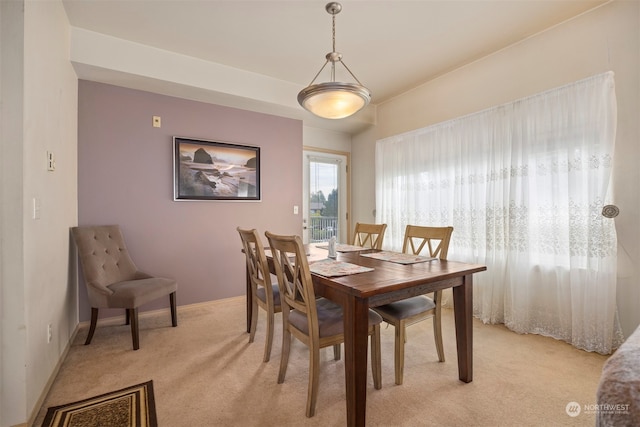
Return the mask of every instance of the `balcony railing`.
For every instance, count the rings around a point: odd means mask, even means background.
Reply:
[[[311,243],[324,242],[329,240],[333,236],[339,236],[338,221],[338,217],[332,217],[316,216],[310,218],[309,233],[309,242]]]

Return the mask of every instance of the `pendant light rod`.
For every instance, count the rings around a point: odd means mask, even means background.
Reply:
[[[335,38],[336,30],[336,15],[341,12],[342,8],[341,4],[337,2],[331,2],[326,5],[325,8],[332,16],[332,51],[335,52],[336,50],[336,36]]]

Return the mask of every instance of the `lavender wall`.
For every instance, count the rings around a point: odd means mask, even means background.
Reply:
[[[300,121],[208,104],[81,80],[79,84],[78,151],[78,225],[120,224],[130,252],[139,269],[153,274],[178,279],[178,306],[241,295],[245,293],[244,260],[236,227],[257,228],[263,236],[265,230],[286,234],[301,234],[301,217],[293,214],[293,205],[302,206],[302,125]],[[173,201],[173,136],[230,142],[261,147],[262,185],[262,202]],[[88,321],[90,313],[84,282],[80,279],[79,304],[80,321]],[[140,311],[168,307],[168,299],[141,307]],[[100,317],[123,315],[122,311],[101,310]],[[152,116],[161,116],[162,128],[152,128]]]

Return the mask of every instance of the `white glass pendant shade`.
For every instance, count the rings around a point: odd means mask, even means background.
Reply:
[[[309,86],[300,91],[297,98],[300,105],[307,110],[317,116],[329,119],[340,119],[351,116],[366,106],[371,101],[371,95],[368,89],[361,85],[359,81],[342,60],[342,55],[335,50],[335,16],[343,9],[339,2],[330,2],[325,7],[326,11],[332,15],[333,36],[333,50],[326,55],[326,62],[314,78]],[[335,82],[335,65],[340,63],[357,83]],[[327,82],[317,84],[313,84],[328,63],[330,64],[331,80]]]
[[[305,109],[318,116],[329,119],[339,119],[344,118],[356,113],[369,103],[370,99],[370,93],[366,88],[358,84],[337,82],[327,82],[309,86],[301,91],[298,95],[298,101]]]

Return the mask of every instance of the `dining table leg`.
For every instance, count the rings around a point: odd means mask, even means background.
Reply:
[[[458,286],[453,287],[454,313],[458,361],[459,379],[466,383],[472,382],[473,374],[472,366],[473,364],[473,326],[472,322],[473,304],[472,292],[473,288],[472,275],[470,274],[463,277],[463,284]]]
[[[367,369],[368,327],[368,301],[353,296],[349,296],[346,303],[343,307],[345,339],[344,343],[345,351],[345,372],[346,390],[347,426],[364,426],[366,417]]]

